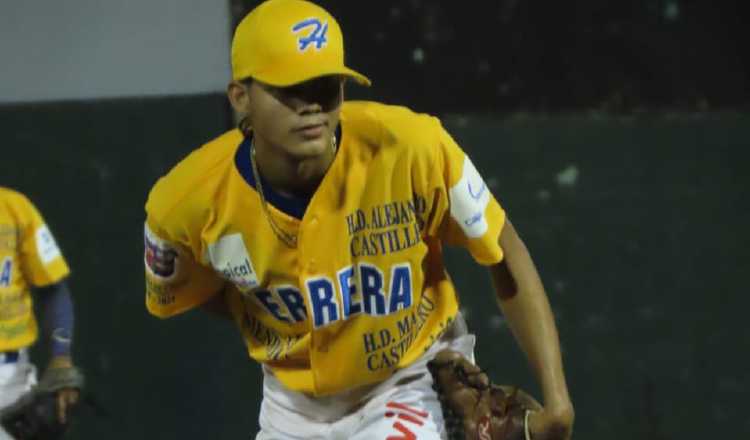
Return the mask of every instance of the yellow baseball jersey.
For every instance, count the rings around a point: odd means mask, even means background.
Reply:
[[[31,345],[38,337],[38,326],[34,315],[30,287],[41,287],[58,282],[69,274],[69,269],[49,229],[38,211],[26,197],[19,193],[0,186],[0,351],[14,350]]]
[[[271,226],[256,187],[250,163],[251,141],[234,129],[192,152],[154,186],[147,201],[145,230],[146,304],[150,313],[165,318],[200,305],[223,289],[251,357],[267,366],[290,389],[321,396],[383,380],[420,357],[456,315],[459,303],[442,259],[442,243],[465,246],[477,262],[487,265],[501,261],[503,255],[498,240],[506,216],[470,160],[435,118],[402,108],[370,102],[345,102],[341,112],[341,138],[337,154],[316,192],[297,213],[263,184],[270,216],[281,229],[297,237],[297,248],[291,248],[278,238]]]

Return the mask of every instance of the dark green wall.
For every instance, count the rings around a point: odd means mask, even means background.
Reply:
[[[455,131],[487,179],[496,178],[494,192],[508,210],[536,260],[559,319],[568,375],[577,411],[576,439],[691,439],[716,438],[718,432],[739,438],[750,435],[750,425],[741,408],[750,386],[750,331],[744,323],[747,312],[746,281],[750,268],[747,227],[750,217],[746,194],[750,184],[747,170],[750,141],[750,117],[728,115],[662,116],[621,119],[588,117],[520,118],[498,122],[488,118],[471,119]],[[507,361],[511,377],[529,377],[514,351],[502,351],[511,344],[506,328],[493,329],[488,300],[478,301],[468,300],[474,329],[479,333],[480,360],[495,359],[494,373],[501,374]],[[467,266],[454,272],[459,282],[465,282],[464,296],[473,291],[471,281],[481,277],[481,271]],[[572,166],[578,170],[577,184],[569,186],[557,184],[558,173]],[[475,286],[479,296],[487,297],[484,284]],[[502,344],[496,355],[491,353],[497,341]]]
[[[750,384],[747,370],[750,332],[744,323],[747,301],[744,294],[749,262],[747,233],[750,211],[741,197],[748,187],[746,150],[750,141],[750,116],[724,114],[692,116],[647,115],[628,119],[589,116],[445,117],[446,124],[473,158],[535,256],[558,317],[570,385],[577,411],[576,439],[713,439],[715,432],[750,435],[750,425],[741,409]],[[76,358],[89,375],[90,390],[110,414],[85,413],[68,437],[77,439],[243,439],[256,429],[260,392],[259,368],[247,360],[240,339],[232,325],[197,312],[162,322],[148,315],[143,305],[142,244],[143,202],[153,181],[190,150],[228,127],[229,116],[222,96],[193,97],[0,107],[0,129],[3,133],[0,184],[17,188],[31,197],[45,214],[74,270],[71,280],[77,311]],[[462,251],[447,254],[473,330],[479,334],[478,359],[499,380],[538,390],[493,303],[485,270],[473,265]]]
[[[90,390],[110,415],[102,417],[89,410],[68,437],[72,439],[230,439],[255,429],[259,402],[256,376],[260,370],[246,359],[240,337],[231,324],[197,313],[161,322],[145,312],[142,247],[145,198],[153,182],[181,157],[226,128],[229,117],[223,96],[202,96],[185,98],[122,100],[85,103],[45,104],[0,108],[0,129],[4,134],[2,170],[2,184],[17,188],[30,196],[46,217],[72,266],[71,286],[74,294],[77,321],[75,356],[88,375]]]

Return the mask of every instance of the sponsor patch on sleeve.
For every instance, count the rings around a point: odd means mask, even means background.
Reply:
[[[459,181],[449,190],[450,204],[450,213],[452,217],[461,227],[468,238],[480,238],[488,229],[485,213],[486,208],[490,200],[490,190],[467,155],[464,160],[462,175]]]
[[[46,265],[62,255],[60,250],[52,234],[46,224],[42,224],[35,232],[35,239],[37,248],[37,252],[42,263]]]
[[[258,279],[248,251],[241,234],[236,233],[230,235],[222,236],[217,242],[213,243],[208,246],[208,259],[215,270],[225,279],[235,284],[241,292],[246,292],[259,286]]]
[[[144,258],[146,270],[156,281],[165,282],[173,281],[176,277],[179,262],[177,246],[155,235],[146,224],[144,228],[144,243],[145,251]]]

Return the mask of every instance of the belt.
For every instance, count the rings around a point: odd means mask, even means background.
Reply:
[[[0,364],[4,364],[15,363],[19,360],[20,352],[18,351],[8,351],[4,352],[0,352]]]

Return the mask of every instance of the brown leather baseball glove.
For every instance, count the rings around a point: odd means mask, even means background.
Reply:
[[[446,349],[439,352],[427,366],[433,378],[433,387],[437,391],[443,411],[449,440],[531,440],[528,428],[528,415],[530,411],[540,410],[542,406],[530,395],[515,387],[495,385],[491,383],[488,377],[480,368],[469,361],[458,352]]]
[[[54,440],[61,439],[67,430],[68,424],[62,424],[58,418],[58,406],[57,391],[68,388],[82,389],[84,384],[83,374],[75,367],[48,369],[37,386],[17,400],[14,404],[0,411],[0,426],[16,440]],[[66,413],[69,420],[73,414],[75,405],[68,405]]]

